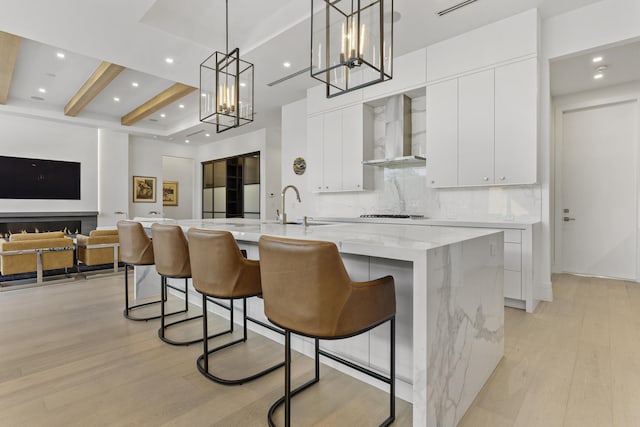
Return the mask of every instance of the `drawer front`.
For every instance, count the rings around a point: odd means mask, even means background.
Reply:
[[[521,245],[517,243],[504,243],[504,266],[505,270],[517,271],[520,272],[521,270]]]
[[[504,296],[508,298],[517,299],[522,299],[521,272],[517,271],[504,270]]]
[[[506,242],[517,243],[521,243],[521,234],[522,234],[521,230],[506,229],[505,231],[504,229],[504,241]]]

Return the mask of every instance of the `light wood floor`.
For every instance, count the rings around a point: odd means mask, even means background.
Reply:
[[[194,361],[201,351],[200,345],[173,348],[156,338],[157,322],[132,322],[122,318],[122,279],[121,275],[0,293],[0,426],[265,426],[268,406],[282,394],[282,370],[244,386],[226,387],[208,381],[197,372]],[[640,285],[634,283],[560,275],[554,277],[554,303],[542,303],[534,314],[505,308],[505,356],[459,426],[467,427],[546,426],[640,426]],[[385,417],[387,394],[323,366],[321,382],[294,400],[293,411],[295,426],[372,426]],[[240,376],[242,366],[266,366],[282,357],[281,346],[259,336],[252,336],[248,343],[211,360],[216,372]],[[312,375],[311,359],[297,355],[294,359],[294,380],[299,384]],[[411,426],[411,406],[398,399],[396,426]],[[201,333],[199,320],[173,334],[185,335]],[[223,328],[223,323],[213,317],[211,328]]]

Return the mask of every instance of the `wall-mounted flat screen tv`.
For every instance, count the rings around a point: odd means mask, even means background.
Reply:
[[[47,199],[80,200],[81,194],[81,166],[79,162],[73,162],[1,156],[0,157],[0,199]]]

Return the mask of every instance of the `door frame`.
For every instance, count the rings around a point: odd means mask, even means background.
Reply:
[[[563,251],[562,243],[563,239],[562,227],[563,219],[562,207],[563,195],[563,158],[562,154],[564,146],[563,135],[563,118],[565,113],[594,108],[626,103],[635,103],[637,115],[636,125],[637,129],[637,146],[635,194],[635,226],[638,231],[639,196],[638,192],[640,181],[640,92],[633,90],[628,93],[609,96],[605,96],[600,93],[594,93],[592,97],[584,100],[556,104],[553,109],[554,113],[554,146],[553,153],[554,157],[552,166],[554,174],[552,205],[551,209],[553,244],[552,271],[558,273],[564,272]],[[636,282],[640,282],[640,235],[636,230]]]

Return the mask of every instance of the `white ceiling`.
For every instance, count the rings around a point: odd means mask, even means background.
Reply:
[[[199,133],[189,138],[192,143],[200,144],[254,130],[279,120],[279,106],[304,97],[306,89],[317,83],[305,73],[270,88],[267,84],[308,66],[310,0],[233,0],[229,2],[229,30],[230,48],[239,47],[243,59],[255,63],[255,101],[256,119],[254,123],[216,136],[213,126],[198,122],[198,94],[193,93],[131,127],[120,127],[120,117],[175,82],[199,87],[199,64],[215,50],[224,50],[224,0],[0,0],[0,30],[24,37],[8,104],[0,107],[0,111],[32,115],[59,120],[68,120],[81,124],[125,130],[134,134],[153,135],[183,143],[189,134]],[[394,52],[397,56],[537,6],[543,19],[598,0],[481,0],[443,17],[438,17],[436,12],[458,2],[454,0],[395,0],[394,5],[401,18],[394,26]],[[77,118],[66,118],[61,110],[102,60],[127,67]],[[59,50],[65,53],[65,60],[59,60],[55,55]],[[47,94],[35,93],[42,86],[46,86]],[[34,101],[30,96],[42,96],[46,101]],[[165,57],[173,57],[174,64],[166,64]],[[287,60],[293,65],[287,69],[281,65]],[[130,85],[135,79],[140,84],[137,89]],[[116,95],[121,102],[112,101]]]
[[[551,96],[557,96],[589,90],[593,90],[608,86],[616,85],[640,80],[640,41],[620,45],[601,47],[550,63],[551,83]],[[600,79],[594,79],[595,69],[601,66],[608,67],[603,72],[604,77]],[[597,63],[592,62],[593,57],[603,57],[602,61]]]

